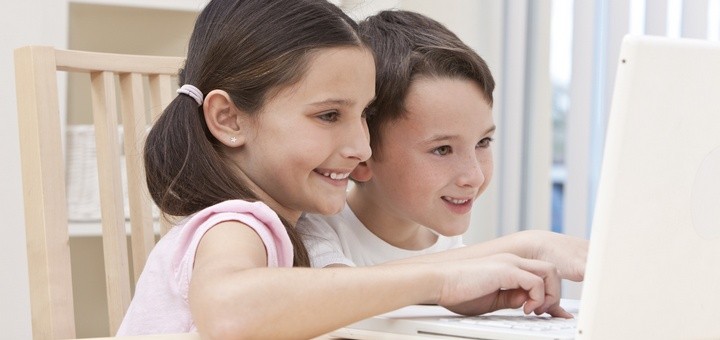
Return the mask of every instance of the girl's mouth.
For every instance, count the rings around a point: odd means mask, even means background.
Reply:
[[[316,173],[334,180],[343,180],[348,178],[350,174],[349,172],[331,172],[319,170],[315,170]]]

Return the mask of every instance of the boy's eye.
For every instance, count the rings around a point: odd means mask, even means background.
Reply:
[[[479,141],[477,145],[475,146],[478,148],[487,148],[491,145],[489,144],[494,141],[494,139],[490,137],[486,137]]]
[[[452,149],[450,146],[446,145],[433,149],[432,153],[443,156],[448,154],[451,153]]]
[[[335,111],[331,111],[319,115],[318,118],[319,118],[324,121],[329,122],[335,122],[337,121],[339,117],[339,113]]]

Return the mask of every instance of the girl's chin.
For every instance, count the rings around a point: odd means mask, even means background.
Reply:
[[[338,208],[325,211],[321,212],[321,214],[326,215],[334,215],[340,213],[342,209],[342,207],[338,207]]]
[[[316,207],[316,211],[311,212],[314,213],[322,215],[334,215],[340,212],[344,206],[345,202],[344,199],[339,203],[341,204],[335,204],[327,205],[320,207]]]

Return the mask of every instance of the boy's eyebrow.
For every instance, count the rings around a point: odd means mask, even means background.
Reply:
[[[454,138],[456,136],[450,135],[436,135],[426,141],[426,142],[430,143],[440,141],[449,140]],[[496,130],[496,125],[493,125],[484,132],[483,135],[487,135],[490,134]]]

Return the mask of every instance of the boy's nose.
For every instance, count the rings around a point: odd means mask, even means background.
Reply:
[[[484,183],[486,178],[483,169],[481,165],[481,160],[477,158],[474,154],[465,158],[461,164],[459,174],[457,178],[457,185],[459,186],[480,187]]]

